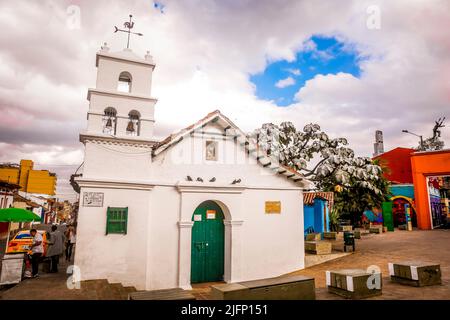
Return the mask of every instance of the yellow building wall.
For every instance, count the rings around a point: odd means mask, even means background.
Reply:
[[[46,194],[51,195],[55,195],[57,177],[51,174],[46,170],[33,170],[34,164],[32,160],[20,160],[20,168],[0,168],[0,179],[8,182],[18,184],[21,186],[20,191],[31,193]]]
[[[9,182],[10,183],[18,184],[19,180],[19,169],[17,168],[0,168],[0,180]]]
[[[56,176],[51,176],[49,172],[45,170],[31,170],[28,174],[28,181],[26,189],[26,192],[53,195],[55,195],[56,181]]]
[[[33,167],[34,164],[32,160],[21,160],[20,163],[20,169],[19,184],[21,187],[21,191],[30,192],[26,190],[28,182],[28,179],[29,173],[33,168]]]

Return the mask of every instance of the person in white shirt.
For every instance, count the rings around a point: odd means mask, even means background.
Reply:
[[[38,273],[40,258],[41,258],[44,251],[43,243],[43,239],[42,234],[38,233],[36,229],[32,229],[31,228],[30,233],[33,238],[31,247],[32,255],[31,261],[32,267],[32,276],[34,277],[38,277]]]

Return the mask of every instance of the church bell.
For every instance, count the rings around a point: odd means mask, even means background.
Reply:
[[[130,120],[127,126],[127,131],[132,132],[134,132],[135,131],[133,122],[134,121]]]

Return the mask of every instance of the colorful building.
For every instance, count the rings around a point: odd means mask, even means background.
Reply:
[[[395,184],[413,184],[411,161],[411,154],[416,150],[409,148],[404,148],[398,147],[377,156],[372,159],[374,160],[378,160],[381,166],[388,168],[384,173],[384,177],[392,183]]]
[[[304,234],[328,232],[329,230],[329,216],[333,203],[333,192],[304,192]]]
[[[387,172],[383,175],[392,183],[390,190],[392,194],[392,210],[394,225],[398,226],[405,223],[406,219],[405,213],[410,207],[411,221],[413,226],[422,229],[431,229],[445,225],[447,222],[448,210],[448,197],[450,186],[443,184],[449,178],[441,178],[450,176],[450,149],[444,150],[424,152],[417,152],[413,149],[403,148],[396,148],[374,158],[374,160],[379,160],[380,164],[388,168]]]
[[[21,191],[28,193],[55,195],[55,193],[57,178],[55,174],[50,172],[47,170],[33,170],[34,164],[32,160],[21,160],[20,165],[14,164],[4,164],[0,165],[0,180],[19,185]]]
[[[416,150],[409,148],[403,148],[399,147],[374,157],[374,160],[378,160],[381,166],[385,167],[384,177],[391,182],[390,191],[392,195],[391,199],[391,209],[384,205],[383,210],[385,215],[387,210],[392,213],[393,226],[396,227],[406,224],[406,212],[410,207],[412,227],[417,227],[417,220],[415,211],[414,194],[414,189],[411,162],[411,154]]]
[[[16,184],[9,183],[5,181],[0,181],[0,209],[8,208],[13,206],[13,201],[14,193],[18,190],[20,186]],[[8,228],[8,223],[6,222],[0,222],[0,238],[3,238],[7,236]]]

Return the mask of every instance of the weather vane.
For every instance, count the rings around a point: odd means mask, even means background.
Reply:
[[[134,34],[139,36],[143,36],[143,34],[141,33],[131,32],[131,30],[134,26],[134,22],[131,21],[132,17],[131,13],[129,16],[130,20],[124,23],[124,27],[129,30],[119,29],[116,25],[114,33],[119,32],[117,31],[129,33],[128,34],[127,45],[127,49],[129,48],[130,36],[130,34]]]

